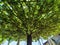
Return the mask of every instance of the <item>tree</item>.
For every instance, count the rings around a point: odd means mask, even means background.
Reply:
[[[33,1],[35,0],[29,1],[22,1],[18,0],[20,1],[16,0],[4,0],[0,2],[4,4],[0,7],[2,7],[0,13],[2,15],[0,15],[2,22],[2,24],[6,24],[5,27],[4,31],[5,30],[9,30],[10,33],[12,33],[10,31],[16,31],[17,33],[17,34],[22,32],[21,36],[22,35],[27,37],[27,45],[32,45],[31,41],[32,43],[32,37],[36,37],[36,33],[37,34],[40,36],[46,37],[52,34],[51,33],[53,34],[57,32],[56,31],[58,32],[60,30],[57,30],[57,26],[60,26],[58,25],[57,25],[60,21],[59,22],[60,16],[59,17],[60,13],[59,14],[60,9],[59,7],[60,1],[58,0],[59,1],[53,0],[43,0]],[[7,24],[11,24],[7,26],[6,27]]]

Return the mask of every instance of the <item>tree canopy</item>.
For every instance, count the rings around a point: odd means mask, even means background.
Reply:
[[[57,34],[60,33],[59,28],[60,30],[60,0],[1,0],[0,3],[0,28],[1,32],[3,32],[3,30],[7,37],[7,35],[12,35],[12,37],[17,36],[17,37],[22,36],[24,37],[22,38],[21,38],[22,40],[25,36],[26,39],[26,36],[31,34],[32,38],[34,39],[38,38],[35,36],[41,36],[46,37],[53,34]]]

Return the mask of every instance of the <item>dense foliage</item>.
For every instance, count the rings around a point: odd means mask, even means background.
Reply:
[[[45,38],[50,35],[55,34],[56,34],[60,33],[59,29],[60,31],[60,0],[26,0],[28,1],[24,0],[1,0],[0,3],[0,34],[4,36],[4,38],[7,38],[7,36],[11,38],[11,39],[17,40],[19,36],[20,38],[21,39],[26,40],[27,38],[26,39],[27,35],[31,35],[33,39],[37,40],[35,39],[38,38],[41,36],[45,37]],[[15,38],[16,36],[16,39]]]

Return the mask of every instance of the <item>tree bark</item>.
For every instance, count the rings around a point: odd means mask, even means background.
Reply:
[[[32,38],[31,34],[27,34],[27,45],[32,45]]]
[[[17,45],[21,44],[20,43],[20,38],[19,36],[17,43]]]
[[[10,40],[8,40],[8,45],[10,44]]]
[[[0,45],[1,45],[1,44],[0,43]]]
[[[41,45],[41,43],[39,39],[38,40],[39,44]]]
[[[11,38],[9,37],[8,41],[8,45],[10,45],[10,42]]]

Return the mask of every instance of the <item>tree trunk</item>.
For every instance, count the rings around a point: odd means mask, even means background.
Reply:
[[[38,40],[39,44],[41,45],[41,43],[39,39]]]
[[[8,45],[10,44],[10,40],[8,40]]]
[[[10,44],[10,42],[11,38],[9,37],[8,41],[8,45]]]
[[[32,38],[31,34],[27,34],[27,45],[32,45]]]
[[[1,45],[1,44],[0,43],[0,45]]]
[[[8,45],[10,44],[8,41]]]
[[[20,36],[19,36],[17,41],[17,45],[21,44],[20,43]]]

